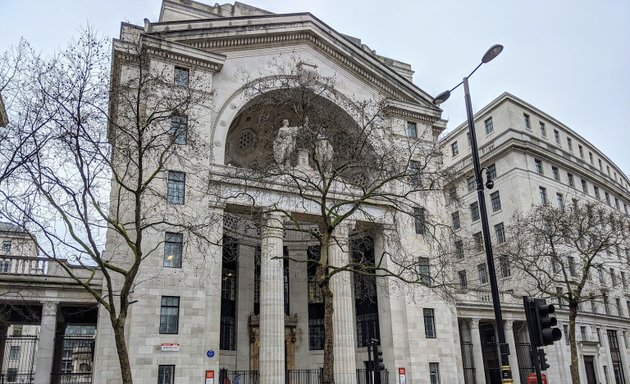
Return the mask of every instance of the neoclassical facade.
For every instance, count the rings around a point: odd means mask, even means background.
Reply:
[[[604,154],[576,132],[545,112],[509,93],[504,93],[475,113],[475,125],[482,166],[487,168],[494,181],[494,188],[485,191],[492,241],[495,246],[505,243],[508,226],[515,212],[525,213],[534,206],[549,204],[555,207],[577,203],[598,202],[611,210],[626,215],[630,214],[630,178]],[[454,177],[449,193],[458,195],[460,201],[447,203],[447,218],[458,237],[454,245],[459,250],[453,261],[454,279],[462,289],[457,305],[466,383],[498,383],[494,319],[489,293],[488,272],[483,249],[466,246],[466,240],[482,235],[470,151],[467,124],[461,124],[442,139],[445,166],[452,170]],[[612,250],[612,258],[623,261],[601,274],[600,284],[607,288],[606,302],[599,299],[581,307],[576,327],[578,343],[581,381],[587,383],[628,383],[630,372],[630,351],[627,337],[630,326],[630,307],[629,292],[625,280],[629,273],[630,247],[626,244]],[[495,252],[497,274],[502,295],[502,307],[507,339],[511,349],[510,362],[516,383],[523,382],[531,367],[527,346],[529,342],[522,301],[524,283],[509,259]],[[568,341],[568,308],[554,299],[550,299],[557,307],[557,317],[564,339],[545,349],[550,366],[547,372],[550,382],[571,382],[570,355]]]

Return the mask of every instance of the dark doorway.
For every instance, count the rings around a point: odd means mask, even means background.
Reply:
[[[484,364],[484,368],[486,380],[486,383],[491,384],[501,384],[500,370],[494,325],[490,323],[480,323],[479,327],[482,347],[482,353]]]
[[[584,356],[584,361],[586,374],[587,384],[597,384],[596,376],[595,371],[594,364],[594,360],[593,356]]]

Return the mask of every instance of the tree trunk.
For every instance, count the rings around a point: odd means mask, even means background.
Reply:
[[[578,302],[572,299],[569,303],[569,334],[564,336],[569,338],[571,361],[571,370],[572,384],[580,384],[579,369],[579,364],[577,347],[576,334],[576,320],[578,312]]]
[[[324,284],[321,287],[324,300],[324,358],[323,371],[322,384],[334,384],[334,354],[333,350],[334,342],[333,315],[334,310],[333,303],[333,294],[329,284],[329,280],[326,280]],[[321,264],[318,268],[324,268]]]
[[[119,361],[121,373],[122,383],[125,384],[132,384],[133,382],[132,374],[130,365],[128,352],[125,337],[125,320],[118,318],[113,326],[117,353]]]

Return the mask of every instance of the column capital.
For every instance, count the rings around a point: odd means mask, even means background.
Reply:
[[[56,316],[58,302],[54,302],[46,301],[47,302],[42,302],[42,315],[45,316]]]
[[[469,319],[470,327],[473,329],[478,329],[479,327],[480,318],[471,318]]]
[[[286,217],[283,213],[276,211],[267,211],[262,214],[260,222],[260,232],[262,237],[284,238],[284,224]]]

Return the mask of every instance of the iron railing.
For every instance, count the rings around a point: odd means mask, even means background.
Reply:
[[[464,381],[465,384],[476,384],[475,377],[475,372],[476,368],[474,365],[474,360],[473,356],[474,352],[473,350],[473,346],[471,342],[462,342],[461,344]]]
[[[35,354],[37,347],[38,340],[37,336],[32,336],[25,335],[21,336],[6,336],[0,337],[0,345],[4,345],[3,361],[0,364],[0,383],[32,383],[34,379],[34,364]]]
[[[370,384],[375,383],[371,376],[373,372],[371,370],[361,369],[357,369],[357,384]],[[380,372],[381,384],[389,384],[389,377],[388,370],[382,370]]]
[[[93,337],[78,337],[66,335],[56,339],[56,343],[61,343],[62,347],[60,356],[57,356],[58,361],[55,365],[56,369],[51,375],[51,384],[92,384],[92,373],[95,341]]]
[[[219,371],[219,379],[218,383],[223,384],[259,384],[258,371],[240,370],[230,371],[224,368]],[[322,369],[312,369],[310,370],[287,370],[285,375],[286,379],[286,384],[321,384]],[[370,384],[374,382],[369,380],[368,374],[372,372],[364,369],[357,369],[357,384]],[[385,370],[381,372],[381,384],[389,384],[388,370]]]

